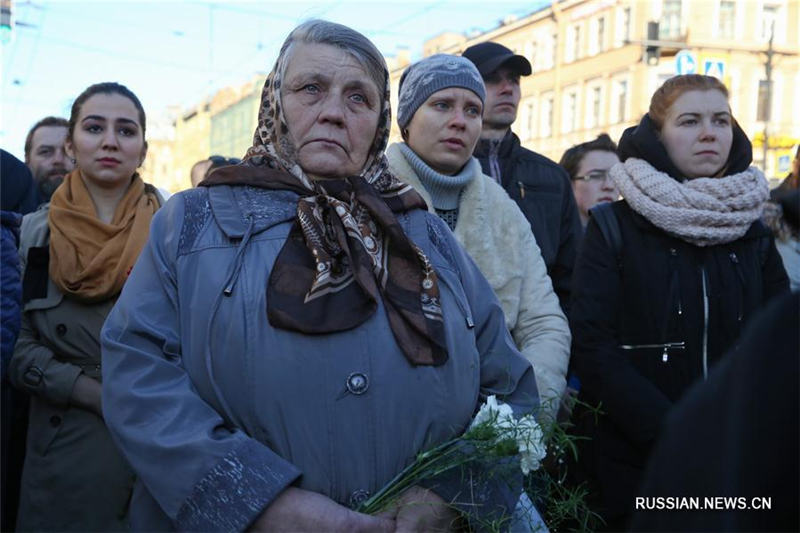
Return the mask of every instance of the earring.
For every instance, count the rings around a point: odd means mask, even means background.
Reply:
[[[70,158],[70,160],[73,166],[76,164],[76,159],[74,158]]]

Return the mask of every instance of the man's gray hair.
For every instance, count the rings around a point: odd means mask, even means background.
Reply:
[[[291,32],[281,47],[280,56],[291,54],[294,43],[323,44],[332,46],[342,49],[352,56],[364,69],[375,84],[382,100],[386,82],[386,78],[388,70],[383,56],[373,43],[365,36],[349,27],[340,24],[318,19],[312,19],[301,24]],[[284,70],[289,62],[288,58],[284,57],[283,66]],[[284,72],[280,72],[280,78],[284,78]]]

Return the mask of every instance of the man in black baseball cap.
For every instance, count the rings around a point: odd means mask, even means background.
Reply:
[[[563,310],[568,313],[571,274],[582,229],[577,207],[567,173],[553,161],[521,146],[519,139],[511,130],[521,98],[520,77],[530,75],[533,70],[529,61],[501,44],[490,42],[483,42],[467,48],[462,55],[474,63],[483,78],[486,87],[481,138],[472,154],[481,162],[484,173],[496,179],[517,203],[531,225]]]
[[[514,54],[511,50],[502,45],[492,42],[485,42],[474,45],[463,52],[463,56],[468,58],[475,64],[482,76],[487,76],[495,71],[502,66],[508,67],[518,74],[526,76],[532,74],[532,68],[530,62],[523,56]]]

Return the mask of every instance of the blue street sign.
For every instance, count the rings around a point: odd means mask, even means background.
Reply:
[[[704,66],[703,71],[705,75],[711,76],[723,81],[725,66],[725,62],[721,60],[715,59],[706,59],[704,62]]]
[[[789,171],[790,161],[790,155],[783,155],[778,158],[778,171],[782,173]]]
[[[676,74],[680,75],[697,73],[698,62],[694,53],[688,50],[681,50],[676,54],[675,58]]]

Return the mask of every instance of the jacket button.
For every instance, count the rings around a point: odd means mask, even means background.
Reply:
[[[352,509],[356,509],[358,506],[369,498],[370,494],[369,492],[363,489],[357,489],[351,493],[349,500],[350,506]]]
[[[43,371],[37,366],[30,366],[26,371],[23,376],[23,380],[27,385],[32,386],[38,386],[41,382],[43,378]]]
[[[56,332],[58,335],[63,337],[66,333],[67,331],[67,327],[63,323],[56,325]]]
[[[49,418],[51,426],[56,427],[60,425],[62,420],[60,416],[54,415]]]
[[[360,395],[366,392],[369,386],[368,379],[366,375],[362,373],[352,373],[347,379],[346,384],[347,390],[351,393],[356,395]]]

